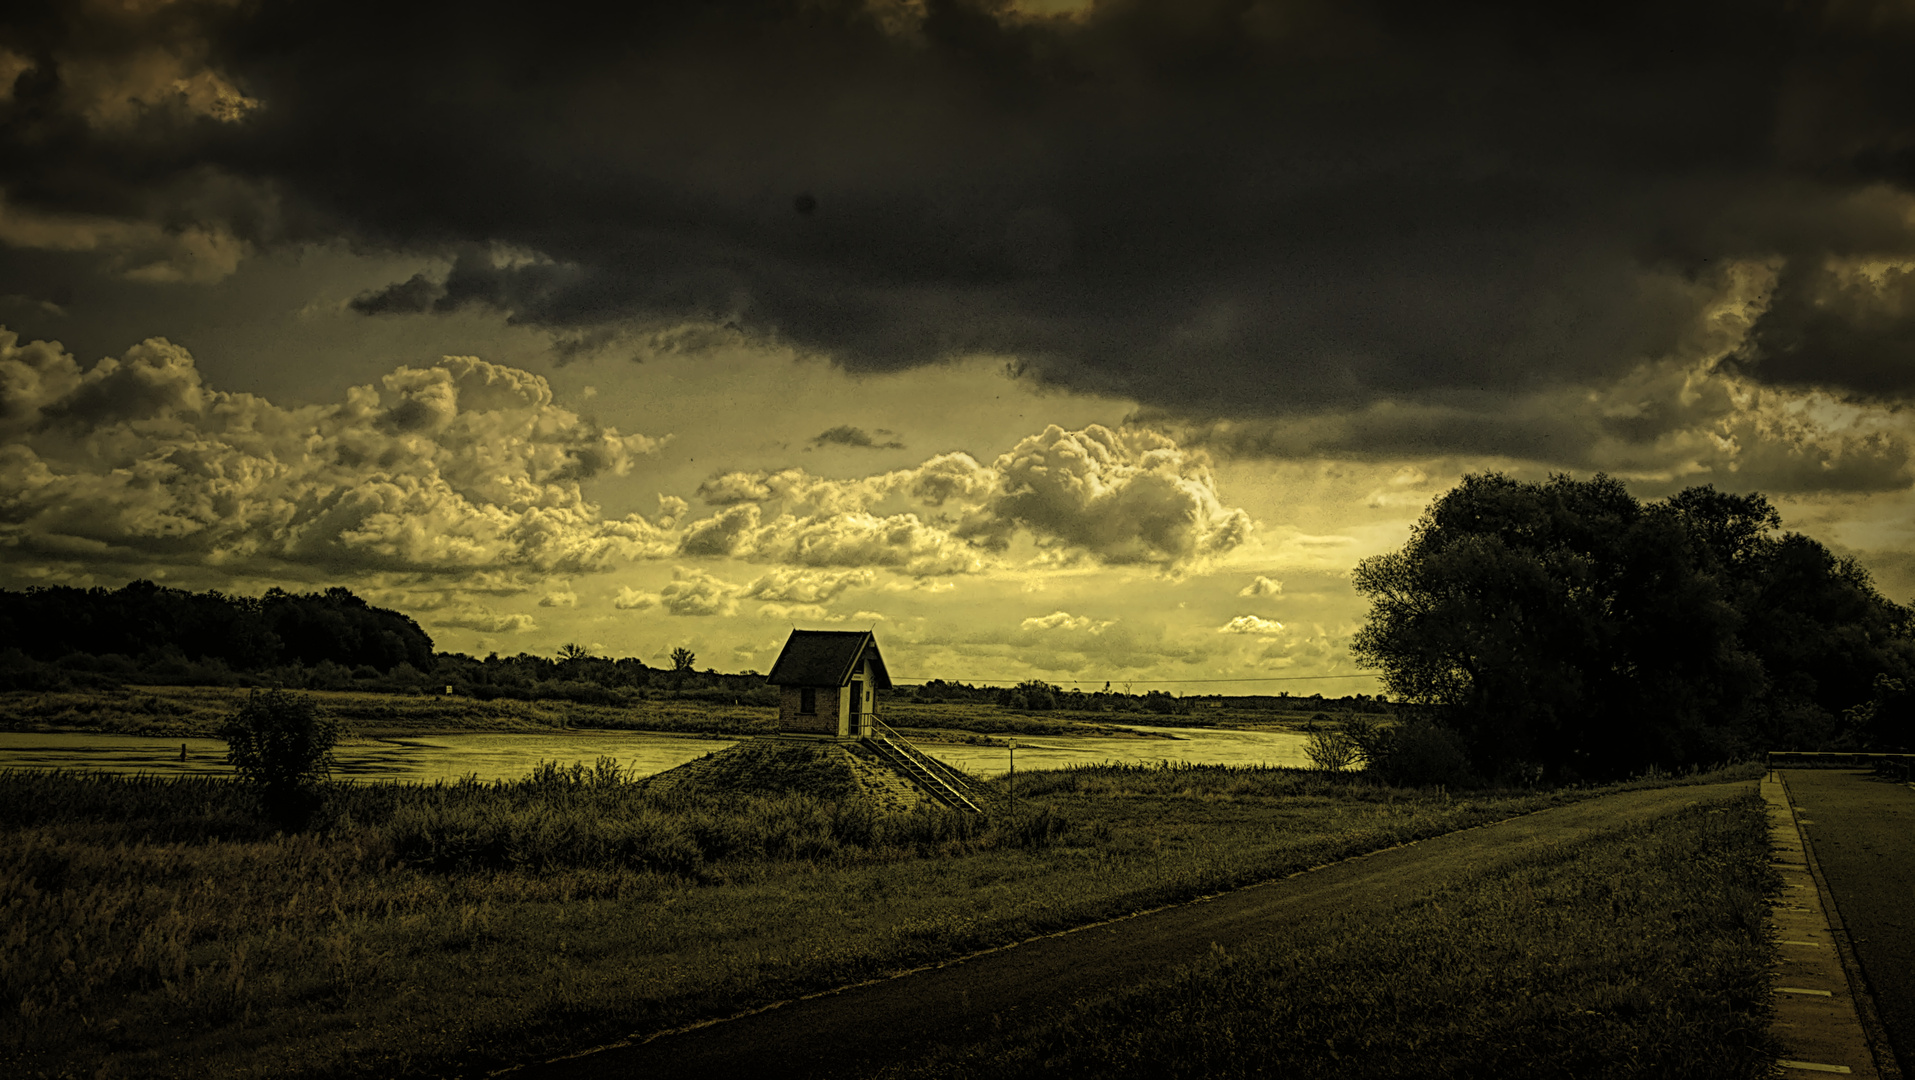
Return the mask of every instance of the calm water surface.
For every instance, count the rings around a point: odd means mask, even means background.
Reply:
[[[599,756],[611,756],[637,775],[650,775],[735,744],[736,740],[649,733],[571,731],[551,734],[455,734],[352,741],[335,748],[335,777],[351,779],[428,782],[474,775],[484,781],[526,776],[539,761],[592,764]],[[0,732],[0,768],[78,768],[127,773],[231,775],[224,760],[226,743],[212,738],[159,738],[94,734]]]
[[[1106,762],[1147,763],[1170,762],[1213,765],[1308,767],[1309,762],[1304,749],[1309,736],[1291,733],[1113,724],[1165,738],[1055,737],[1015,738],[1017,769],[1049,769]],[[995,776],[1009,771],[1012,757],[1006,748],[926,743],[922,748],[945,761],[980,776]]]
[[[433,782],[475,774],[482,781],[523,777],[540,761],[592,764],[600,755],[614,758],[635,775],[650,775],[735,744],[736,740],[653,733],[574,731],[548,734],[458,734],[355,741],[335,748],[336,776],[353,779]],[[1019,769],[1053,768],[1110,761],[1305,766],[1305,735],[1282,733],[1124,725],[1168,738],[1044,737],[1017,740],[1016,763]],[[121,773],[228,775],[224,741],[207,738],[161,738],[94,734],[0,732],[0,768],[79,768]],[[993,776],[1009,771],[1012,756],[1006,748],[926,743],[922,748],[943,760],[978,775]]]

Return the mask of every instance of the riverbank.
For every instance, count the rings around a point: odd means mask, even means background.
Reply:
[[[712,736],[751,736],[773,732],[778,717],[776,707],[663,696],[624,706],[599,706],[552,700],[481,699],[452,695],[400,694],[347,691],[301,691],[342,724],[346,737],[375,739],[460,734],[537,734],[568,730],[645,731]],[[0,731],[89,733],[172,738],[210,737],[222,719],[239,709],[249,691],[240,688],[191,686],[128,686],[115,689],[0,693]],[[1166,738],[1164,733],[1141,733],[1126,724],[1155,725],[1162,719],[1147,713],[1032,715],[987,704],[930,704],[902,701],[887,704],[881,713],[886,722],[920,740],[958,745],[1005,745],[1012,738],[1070,735],[1109,738]]]
[[[1017,819],[988,822],[935,810],[886,818],[853,801],[789,793],[653,794],[612,767],[548,771],[510,784],[352,785],[334,794],[313,833],[277,835],[254,820],[241,789],[227,782],[0,772],[0,903],[11,915],[0,949],[0,1009],[20,1019],[1,1034],[0,1063],[14,1076],[90,1075],[108,1064],[130,1075],[215,1077],[392,1075],[473,1072],[738,1010],[1586,797],[1600,790],[1480,792],[1464,798],[1288,769],[1114,766],[1019,774]]]
[[[331,691],[299,691],[313,699],[321,710],[339,721],[348,737],[377,738],[476,733],[545,733],[580,728],[742,736],[769,733],[776,719],[776,708],[669,699],[650,700],[635,708],[596,706],[557,701],[483,700],[458,696]],[[81,732],[174,738],[207,737],[246,700],[247,689],[222,687],[132,686],[109,690],[42,692],[14,691],[0,694],[0,731]]]

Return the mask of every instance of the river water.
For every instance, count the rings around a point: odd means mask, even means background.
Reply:
[[[428,782],[472,775],[484,781],[525,776],[539,761],[591,764],[600,757],[612,757],[634,775],[650,775],[735,744],[736,740],[655,733],[574,730],[549,734],[456,734],[352,741],[336,747],[334,776],[345,779]],[[1304,766],[1306,736],[1289,733],[1129,726],[1151,737],[1046,737],[1016,740],[1015,763],[1020,770],[1106,762],[1182,762],[1205,764]],[[66,768],[162,775],[230,775],[223,741],[209,738],[163,738],[75,733],[0,732],[0,768]],[[976,775],[996,776],[1012,768],[1012,752],[1004,747],[924,743],[921,749]]]

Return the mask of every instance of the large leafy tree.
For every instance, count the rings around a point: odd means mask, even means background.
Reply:
[[[1354,583],[1373,602],[1369,618],[1353,643],[1356,657],[1382,670],[1388,689],[1402,700],[1432,706],[1462,734],[1478,767],[1492,773],[1537,765],[1559,776],[1615,776],[1649,765],[1670,766],[1714,760],[1761,745],[1837,735],[1834,718],[1869,699],[1875,673],[1906,670],[1910,655],[1907,611],[1879,597],[1859,568],[1803,536],[1777,534],[1781,518],[1761,495],[1735,496],[1695,487],[1663,502],[1643,504],[1611,477],[1580,481],[1560,475],[1535,485],[1494,473],[1472,476],[1431,504],[1404,549],[1360,563]]]

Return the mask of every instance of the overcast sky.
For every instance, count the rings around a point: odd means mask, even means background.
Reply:
[[[478,2],[27,0],[0,19],[0,586],[160,582],[243,593],[340,585],[417,617],[443,650],[552,653],[566,641],[659,663],[679,644],[720,670],[766,669],[790,627],[873,628],[905,678],[1082,680],[1196,691],[1373,691],[1366,676],[1290,684],[1149,682],[1342,675],[1364,607],[1346,580],[1357,560],[1400,546],[1423,506],[1468,472],[1615,474],[1646,499],[1698,484],[1769,494],[1792,527],[1862,561],[1893,600],[1915,600],[1915,193],[1915,2],[1866,3],[991,2],[632,3],[616,8]]]

